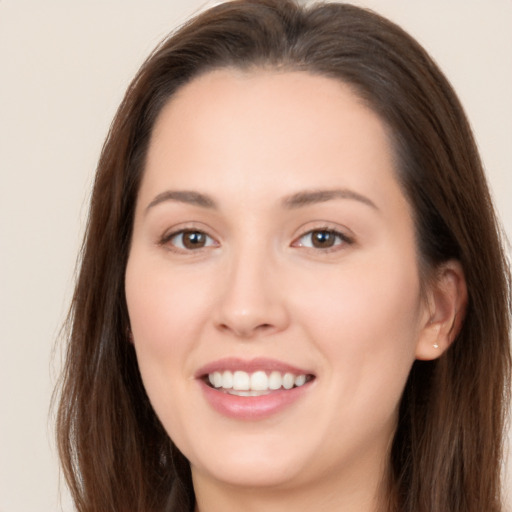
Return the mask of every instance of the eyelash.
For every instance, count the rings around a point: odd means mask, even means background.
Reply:
[[[325,227],[323,228],[317,228],[309,230],[296,239],[292,244],[293,247],[303,247],[312,250],[327,253],[340,250],[341,246],[353,244],[353,239],[341,232],[331,228]],[[333,245],[326,247],[313,247],[314,241],[312,237],[316,234],[330,237],[334,237]],[[309,237],[311,241],[311,246],[306,245],[300,241],[307,237]]]
[[[159,245],[168,247],[175,252],[194,252],[203,249],[220,245],[216,241],[203,230],[190,228],[186,228],[164,235],[159,242]],[[186,235],[193,235],[201,237],[204,236],[207,240],[205,245],[194,248],[185,246],[183,242],[183,237]],[[178,237],[182,237],[180,242],[181,248],[174,243],[172,243],[174,239],[178,239]]]
[[[341,246],[354,244],[354,240],[350,237],[341,232],[331,228],[325,227],[309,230],[298,237],[291,243],[291,247],[300,247],[317,252],[327,253],[340,250]],[[218,247],[219,243],[204,231],[200,229],[186,228],[165,235],[159,240],[159,245],[168,247],[172,251],[181,253],[192,252],[196,252],[213,247]],[[193,235],[200,238],[205,236],[205,244],[197,247],[186,247],[183,241],[184,235]],[[314,247],[315,242],[312,238],[315,234],[318,236],[334,237],[333,245],[322,247]],[[306,237],[310,237],[311,245],[306,245],[303,241]],[[180,238],[179,246],[172,241]]]

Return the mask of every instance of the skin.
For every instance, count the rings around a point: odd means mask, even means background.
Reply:
[[[391,145],[383,122],[356,97],[349,87],[332,79],[298,72],[216,70],[203,75],[182,88],[163,109],[154,128],[136,208],[132,243],[126,273],[126,296],[136,352],[144,384],[153,407],[171,438],[191,462],[198,511],[205,512],[244,510],[376,511],[384,499],[383,482],[401,394],[414,359],[437,358],[449,345],[465,291],[461,269],[451,261],[438,272],[438,279],[421,294],[411,209],[396,179]],[[254,422],[226,417],[213,409],[205,399],[195,373],[204,365],[228,356],[248,360],[262,356],[307,369],[316,377],[299,400],[272,416]],[[339,197],[290,205],[290,197],[304,191],[343,190]],[[165,196],[166,191],[190,191],[208,196],[215,206],[191,203],[189,198]],[[186,248],[183,229],[206,234],[204,247]],[[331,247],[314,247],[311,231],[334,233]]]

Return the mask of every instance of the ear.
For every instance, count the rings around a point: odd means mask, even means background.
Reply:
[[[422,360],[432,360],[437,358],[447,350],[461,329],[465,314],[468,299],[466,281],[461,264],[456,260],[450,260],[441,265],[436,271],[436,275],[428,285],[426,305],[427,310],[416,348],[416,358]]]

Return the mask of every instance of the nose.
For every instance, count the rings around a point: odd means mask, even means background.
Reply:
[[[247,340],[260,336],[276,333],[285,330],[289,323],[289,317],[286,305],[286,294],[279,270],[269,257],[255,251],[248,251],[229,262],[229,267],[220,286],[221,291],[214,316],[215,327],[222,332]]]

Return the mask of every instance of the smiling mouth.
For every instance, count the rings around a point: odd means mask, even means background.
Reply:
[[[270,394],[277,391],[288,390],[300,387],[314,379],[314,376],[310,374],[296,374],[289,372],[284,373],[277,371],[266,372],[264,371],[257,371],[251,373],[239,370],[233,371],[226,370],[224,371],[214,371],[203,376],[204,382],[212,388],[224,393],[239,396],[260,396]]]

